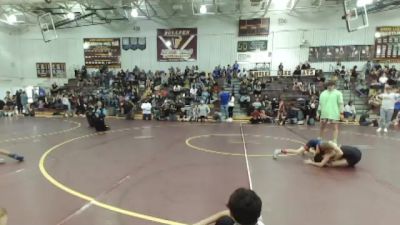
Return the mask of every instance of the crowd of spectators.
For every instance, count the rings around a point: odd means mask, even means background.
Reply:
[[[276,123],[315,124],[319,93],[324,89],[325,79],[321,70],[314,75],[305,77],[300,75],[302,70],[312,68],[308,62],[299,65],[290,77],[281,75],[285,66],[281,63],[278,68],[278,76],[256,77],[252,72],[240,68],[236,61],[232,66],[217,66],[211,73],[201,72],[197,66],[187,67],[183,70],[179,68],[171,68],[167,71],[146,71],[137,67],[132,70],[121,70],[117,72],[104,67],[96,71],[90,72],[84,67],[75,71],[76,78],[75,83],[61,87],[54,83],[48,91],[41,90],[33,96],[33,104],[28,104],[26,91],[19,90],[13,95],[8,91],[4,100],[0,102],[3,114],[13,114],[16,107],[21,115],[22,111],[27,115],[34,115],[35,110],[55,109],[57,114],[84,116],[90,106],[96,107],[97,101],[102,101],[109,115],[124,116],[128,119],[133,119],[135,114],[142,113],[144,119],[168,120],[173,121],[205,121],[210,118],[217,121],[232,120],[235,107],[251,117],[250,123]],[[399,75],[395,67],[382,66],[368,62],[362,70],[358,70],[356,66],[348,70],[339,63],[332,79],[343,79],[344,89],[352,89],[360,96],[371,96],[371,100],[386,85],[396,85]],[[345,107],[346,118],[355,120],[356,111],[353,102],[348,102]],[[370,100],[372,106],[374,101]]]

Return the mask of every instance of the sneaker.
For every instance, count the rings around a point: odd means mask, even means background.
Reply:
[[[384,130],[384,133],[388,133],[388,129],[386,127]]]
[[[383,129],[379,128],[375,131],[377,132],[381,132],[381,130]]]
[[[275,159],[275,161],[278,157],[278,155],[282,153],[281,149],[275,149],[273,155],[273,159]]]
[[[0,164],[4,164],[5,162],[6,161],[2,158],[0,158]]]

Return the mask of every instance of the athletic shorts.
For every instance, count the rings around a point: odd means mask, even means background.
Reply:
[[[358,148],[351,146],[342,146],[340,147],[343,153],[342,159],[344,159],[348,162],[349,166],[349,167],[353,167],[355,165],[360,161],[362,157],[362,153],[361,152]]]
[[[340,120],[336,120],[330,119],[322,118],[321,117],[320,122],[333,123],[338,123],[339,121]]]

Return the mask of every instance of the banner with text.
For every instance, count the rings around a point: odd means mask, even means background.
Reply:
[[[173,29],[157,29],[157,57],[158,61],[165,62],[190,61],[197,61],[197,28],[177,28]]]
[[[238,41],[237,52],[246,52],[263,51],[267,51],[267,40],[255,40],[253,41]]]
[[[348,46],[332,46],[310,47],[309,50],[309,62],[335,62],[356,61],[366,61],[372,59],[373,55],[373,47],[370,45],[352,45]]]
[[[269,35],[270,22],[270,18],[256,18],[258,19],[240,20],[239,21],[239,36],[265,36]]]
[[[385,26],[383,27],[377,27],[376,29],[375,46],[375,58],[379,61],[383,61],[400,62],[400,26]]]
[[[85,64],[87,68],[98,68],[105,65],[109,67],[116,68],[120,68],[121,66],[120,57],[121,59],[121,53],[120,38],[84,38],[84,50]]]

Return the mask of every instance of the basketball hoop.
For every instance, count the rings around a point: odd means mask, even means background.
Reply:
[[[38,17],[38,22],[42,35],[44,42],[49,42],[58,38],[58,37],[54,23],[51,13],[47,13]]]

